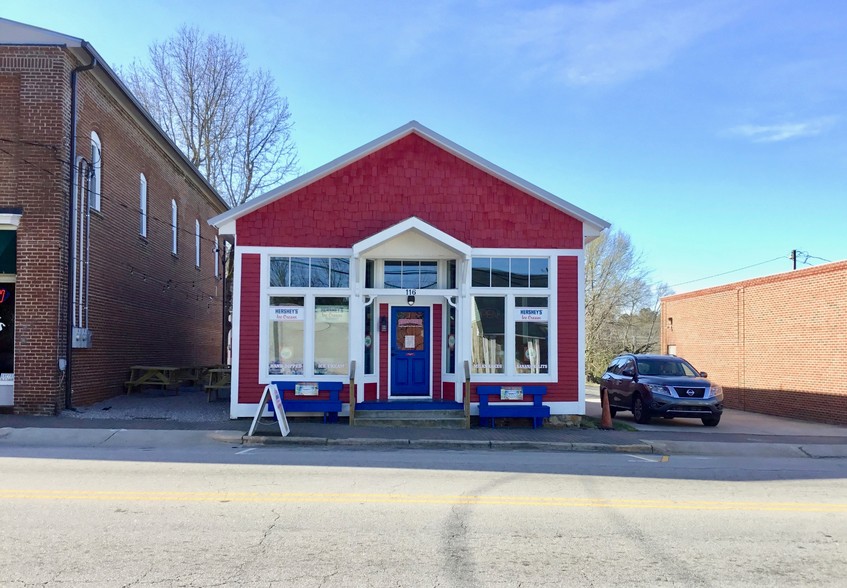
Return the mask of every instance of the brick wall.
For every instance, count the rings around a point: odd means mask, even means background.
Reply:
[[[89,326],[93,333],[91,348],[73,350],[73,405],[84,405],[120,393],[130,364],[184,365],[220,363],[222,282],[214,277],[213,241],[215,232],[205,221],[225,208],[209,196],[198,180],[174,163],[175,155],[150,138],[139,125],[136,112],[119,102],[93,71],[78,75],[77,155],[91,159],[91,132],[96,131],[102,143],[102,201],[100,211],[90,213]],[[47,47],[0,47],[0,109],[0,147],[14,146],[12,155],[0,151],[0,162],[16,179],[0,183],[0,205],[24,208],[18,238],[15,412],[51,414],[64,407],[64,392],[57,358],[65,356],[65,300],[68,193],[66,166],[70,112],[69,71],[78,64],[63,49]],[[139,176],[144,172],[148,187],[148,238],[139,235]],[[171,199],[178,203],[179,221],[178,256],[171,255]],[[201,230],[201,268],[195,268],[195,222],[199,218]]]
[[[20,413],[49,414],[54,413],[61,388],[61,374],[58,369],[59,344],[64,345],[65,338],[61,323],[64,316],[65,253],[61,240],[66,234],[67,167],[63,163],[67,157],[66,131],[69,119],[69,66],[61,50],[53,48],[0,47],[0,164],[3,170],[0,186],[0,207],[19,208],[23,212],[17,234],[15,365],[15,411]]]
[[[843,261],[662,299],[662,351],[667,352],[668,345],[676,345],[676,352],[724,386],[727,407],[836,424],[847,424],[847,382],[842,375],[847,372],[847,261]]]

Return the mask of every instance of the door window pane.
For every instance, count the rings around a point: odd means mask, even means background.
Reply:
[[[548,331],[549,319],[547,298],[541,297],[515,297],[515,368],[517,374],[548,374]]]
[[[397,323],[395,330],[396,344],[395,348],[399,350],[416,351],[422,351],[425,347],[425,337],[424,312],[420,311],[397,311],[396,316]]]
[[[505,297],[484,297],[474,296],[473,301],[473,313],[471,329],[472,359],[473,373],[504,373],[505,311]]]
[[[268,373],[272,375],[302,375],[304,371],[304,334],[305,316],[304,299],[300,297],[270,297],[269,327],[269,358]]]
[[[364,360],[365,364],[364,369],[365,374],[374,374],[373,350],[374,346],[374,303],[365,307],[365,321]]]
[[[348,371],[349,304],[347,297],[316,297],[315,302],[315,354],[314,375],[346,375]]]
[[[447,316],[448,325],[446,330],[447,334],[447,364],[446,373],[452,374],[455,373],[456,354],[455,345],[456,323],[455,319],[456,315],[456,309],[449,305]]]

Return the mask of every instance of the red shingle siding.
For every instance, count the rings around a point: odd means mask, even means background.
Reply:
[[[319,247],[347,247],[410,217],[415,216],[473,247],[557,248],[582,248],[582,223],[452,155],[419,136],[411,134],[297,191],[275,201],[237,220],[239,245]]]
[[[676,345],[676,352],[724,386],[727,407],[838,424],[847,424],[847,384],[842,376],[847,370],[847,261],[845,261],[665,298],[662,302],[662,350],[666,352],[668,345]]]
[[[99,83],[92,71],[78,74],[77,154],[90,160],[92,130],[97,132],[103,144],[101,212],[92,212],[90,221],[89,320],[93,343],[91,348],[73,350],[73,405],[85,405],[121,393],[130,364],[193,365],[221,362],[221,283],[214,279],[212,253],[213,230],[205,221],[224,209],[220,203],[212,204],[200,190],[197,178],[188,178],[171,162],[175,155],[158,147]],[[70,120],[70,69],[78,64],[63,49],[55,47],[0,46],[0,163],[5,171],[0,180],[0,206],[24,209],[18,234],[15,371],[15,413],[52,414],[64,406],[64,392],[57,359],[65,356],[65,320],[68,196],[67,137]],[[147,241],[139,238],[139,173],[147,175],[149,212]],[[179,257],[171,256],[170,203],[173,197],[179,205]],[[201,221],[201,270],[195,269],[194,219]]]
[[[240,314],[238,321],[240,327],[239,340],[239,362],[238,399],[239,403],[258,403],[261,397],[263,386],[259,384],[259,342],[261,291],[260,276],[261,256],[257,254],[247,254],[242,256]]]
[[[558,257],[558,381],[558,386],[549,389],[544,401],[578,401],[580,384],[579,377],[579,366],[583,358],[579,356],[579,321],[583,310],[579,304],[579,287],[580,289],[578,257]]]

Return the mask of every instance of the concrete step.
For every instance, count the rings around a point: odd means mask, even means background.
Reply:
[[[443,428],[458,429],[465,428],[465,420],[463,411],[449,410],[369,410],[365,411],[356,411],[355,426],[398,427]]]

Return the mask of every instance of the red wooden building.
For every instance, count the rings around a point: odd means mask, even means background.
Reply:
[[[221,234],[234,241],[232,418],[254,416],[264,386],[273,381],[343,384],[341,399],[348,402],[351,362],[355,361],[356,403],[420,400],[433,403],[461,402],[466,361],[473,385],[546,386],[545,402],[553,415],[584,414],[584,348],[583,265],[584,245],[608,227],[608,223],[494,165],[413,121],[402,127],[260,197],[209,220]],[[473,412],[478,398],[472,392]]]

